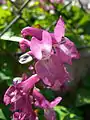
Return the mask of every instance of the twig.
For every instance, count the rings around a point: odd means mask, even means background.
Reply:
[[[82,10],[86,13],[88,12],[84,9],[82,2],[79,0],[78,0]]]
[[[19,8],[16,4],[16,3],[11,0],[9,0],[18,10]]]
[[[11,0],[9,0],[18,10],[19,8],[16,3]],[[22,15],[20,17],[28,25],[29,25],[28,21],[25,20],[22,16]],[[15,13],[17,15],[18,14],[17,11],[15,11],[14,12],[12,11],[12,13]],[[21,13],[20,13],[21,14]]]
[[[14,18],[12,22],[10,22],[10,23],[2,32],[0,35],[0,37],[6,32],[7,32],[10,27],[19,19],[21,15],[18,15],[15,19]]]
[[[27,0],[21,7],[18,13],[22,13],[20,12],[26,7],[24,6],[28,6],[27,5],[30,1],[31,0]]]
[[[59,11],[56,9],[54,10],[58,13],[62,12],[67,6],[68,6],[73,2],[71,1],[67,4]],[[51,27],[55,25],[57,21],[56,19],[53,23],[52,21],[52,24],[45,30],[48,30],[49,31]],[[53,5],[54,5],[54,4],[53,3]]]
[[[71,1],[63,7],[60,11],[61,12],[66,8],[73,2]]]
[[[18,12],[19,15],[15,18],[14,17],[13,21],[11,21],[9,25],[4,29],[0,35],[0,37],[6,32],[7,32],[8,29],[18,20],[19,20],[20,16],[21,18],[21,13],[22,11],[29,2],[31,0],[27,0],[21,7],[19,11]]]
[[[55,25],[56,24],[56,20],[53,22],[52,23],[46,30],[49,31],[51,27]]]

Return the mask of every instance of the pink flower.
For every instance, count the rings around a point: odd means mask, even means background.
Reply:
[[[35,100],[35,105],[43,109],[44,109],[44,115],[46,119],[47,120],[56,120],[56,115],[54,109],[53,111],[53,107],[54,107],[58,104],[59,104],[62,99],[63,98],[59,97],[55,98],[55,100],[51,102],[50,102],[47,100],[45,98],[39,91],[35,90],[33,90],[33,95],[36,101]]]
[[[40,5],[44,10],[49,11],[50,10],[54,10],[55,8],[53,4],[56,3],[56,4],[63,3],[63,0],[39,0],[40,4]]]
[[[26,79],[25,79],[19,83],[15,81],[13,82],[15,82],[14,85],[10,86],[6,92],[4,96],[4,101],[6,105],[11,104],[11,108],[10,108],[14,113],[13,117],[16,118],[13,120],[25,120],[25,118],[30,118],[31,120],[35,120],[36,116],[32,109],[32,105],[30,95],[29,97],[30,91],[31,90],[32,90],[35,84],[36,83],[40,80],[39,79],[37,75],[35,74],[36,75],[32,75],[30,78]]]
[[[22,36],[27,37],[25,36],[29,35],[33,36],[31,40],[30,46],[31,52],[32,50],[32,55],[39,60],[36,64],[35,67],[36,72],[41,79],[42,79],[44,83],[54,90],[59,90],[64,83],[68,81],[69,81],[70,78],[68,72],[67,72],[64,64],[66,63],[68,64],[72,64],[72,59],[78,59],[79,57],[78,51],[77,51],[75,46],[73,42],[71,42],[68,38],[64,37],[65,31],[64,21],[63,20],[61,16],[60,17],[55,27],[54,32],[55,33],[49,33],[44,30],[30,27],[26,28],[23,29],[21,33],[22,33]]]
[[[53,107],[57,105],[61,100],[62,99],[61,97],[57,97],[54,101],[50,102],[47,100],[45,98],[41,93],[36,90],[36,88],[34,88],[35,82],[36,84],[39,80],[38,76],[37,75],[33,75],[29,78],[27,80],[27,78],[24,74],[24,78],[21,82],[17,80],[19,79],[17,78],[18,79],[14,79],[14,84],[10,87],[9,88],[6,92],[4,96],[4,101],[6,105],[10,104],[11,105],[10,109],[13,113],[13,120],[27,120],[25,119],[32,120],[37,120],[38,117],[34,111],[32,105],[34,105],[43,109],[44,109],[45,113],[45,117],[49,120],[48,117],[49,119],[49,114],[51,114],[50,120],[54,120],[56,119],[55,117],[55,113],[53,109]],[[48,112],[48,113],[46,112],[47,110]],[[52,119],[53,118],[55,119]]]
[[[37,74],[33,75],[29,78],[19,83],[17,83],[9,87],[4,96],[4,101],[7,106],[9,103],[12,103],[12,101],[17,101],[17,99],[22,97],[22,95],[26,94],[28,91],[34,87],[35,83],[37,83],[39,80],[38,76],[36,75]]]
[[[47,4],[48,2],[51,3],[51,1],[45,0],[39,0],[40,2],[40,7],[47,11],[52,10],[54,10],[54,6],[51,4]]]
[[[55,51],[58,47],[59,51],[59,56],[62,60],[63,64],[64,63],[72,64],[72,59],[77,59],[79,58],[79,54],[73,42],[68,39],[69,38],[64,37],[65,31],[64,21],[63,20],[61,16],[60,17],[55,27],[54,32],[55,33],[50,33],[50,34],[52,38],[52,43]],[[24,28],[21,32],[22,36],[25,37],[29,35],[30,35],[37,38],[38,40],[42,40],[42,34],[43,30],[41,29],[29,27]]]
[[[33,55],[39,60],[36,64],[35,66],[36,72],[41,79],[42,79],[44,83],[50,87],[55,90],[59,90],[61,85],[67,80],[69,79],[69,76],[64,67],[64,64],[63,66],[61,59],[57,56],[60,54],[53,54],[51,50],[52,50],[52,41],[51,37],[49,33],[43,30],[42,35],[42,40],[38,40],[37,38],[33,37],[31,40],[30,48],[32,52]]]
[[[63,3],[63,0],[50,0],[51,3]]]
[[[0,4],[5,4],[7,2],[4,0],[0,0]]]

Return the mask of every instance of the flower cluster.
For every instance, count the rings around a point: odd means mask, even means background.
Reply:
[[[13,119],[16,120],[38,120],[38,113],[37,115],[33,107],[38,107],[44,110],[44,116],[46,120],[56,120],[55,112],[53,109],[53,107],[57,105],[61,100],[63,98],[59,97],[55,98],[54,101],[50,102],[49,101],[45,99],[45,97],[41,94],[39,89],[34,86],[41,81],[42,81],[43,85],[48,88],[57,91],[55,90],[59,90],[63,87],[65,87],[65,85],[69,80],[70,82],[70,76],[67,70],[66,69],[65,64],[67,64],[71,65],[72,63],[72,59],[78,59],[79,57],[78,51],[77,51],[75,46],[73,42],[71,42],[68,38],[64,37],[65,31],[64,21],[63,20],[61,16],[60,17],[56,25],[53,33],[49,33],[49,32],[45,30],[32,27],[27,27],[22,30],[21,33],[23,37],[23,38],[20,42],[20,47],[23,52],[25,52],[28,47],[30,50],[24,54],[20,56],[19,62],[22,64],[24,64],[30,61],[35,60],[35,67],[34,65],[35,70],[32,76],[28,77],[25,75],[22,76],[22,78],[15,78],[13,81],[13,85],[9,87],[4,96],[4,101],[6,105],[10,104],[11,106],[10,110],[14,113],[13,115]],[[28,36],[32,36],[31,41],[25,38]],[[30,66],[29,68],[30,70],[34,67]]]
[[[78,51],[77,50],[73,42],[71,42],[68,38],[64,37],[65,31],[64,21],[63,20],[61,16],[60,17],[55,27],[54,32],[55,33],[49,33],[49,32],[45,30],[32,27],[27,27],[22,30],[21,33],[24,38],[20,43],[20,47],[23,52],[27,49],[25,48],[30,48],[30,50],[31,51],[27,52],[28,58],[31,60],[36,58],[35,69],[36,73],[47,87],[49,87],[54,90],[60,90],[61,86],[65,84],[64,83],[70,80],[70,76],[66,69],[65,64],[67,64],[71,65],[72,63],[72,59],[78,59],[79,57]],[[31,41],[24,39],[28,36],[32,36]],[[22,59],[20,59],[19,63],[24,63],[26,62]],[[21,58],[24,58],[24,55],[22,55]],[[28,60],[28,59],[26,60],[27,62]]]
[[[60,2],[60,4],[64,2],[63,0],[39,0],[40,4],[40,5],[44,10],[49,11],[54,10],[55,9],[54,4],[59,4]]]
[[[0,5],[3,4],[7,3],[6,2],[5,0],[0,0]]]

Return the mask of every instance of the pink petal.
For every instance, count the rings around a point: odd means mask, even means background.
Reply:
[[[65,29],[64,22],[61,16],[60,17],[55,27],[54,32],[55,38],[57,42],[61,42],[61,38],[64,37]]]
[[[5,93],[4,98],[4,102],[6,105],[10,104],[11,100],[11,96],[13,96],[11,94],[15,91],[15,87],[14,86],[10,86]]]
[[[56,55],[52,55],[48,60],[41,60],[36,63],[35,68],[36,72],[41,79],[42,79],[45,84],[49,86],[50,84],[50,88],[52,86],[54,86],[55,89],[55,85],[57,80],[59,81],[58,85],[58,89],[60,89],[61,85],[70,78],[69,77],[69,76],[65,69],[63,64],[62,63],[61,59]],[[48,80],[47,84],[46,82],[46,77]],[[57,89],[57,86],[56,87]]]
[[[45,109],[44,111],[44,115],[46,119],[47,120],[56,120],[56,114],[54,110],[52,109]]]
[[[71,58],[78,59],[80,58],[79,52],[78,52],[74,43],[67,38],[65,37],[66,42],[65,45],[70,52]]]
[[[13,106],[12,110],[17,111],[15,110],[19,110],[19,112],[15,112],[13,118],[14,117],[15,118],[16,116],[17,119],[16,120],[18,119],[23,120],[27,119],[34,120],[35,120],[36,116],[32,108],[31,99],[30,101],[30,96],[28,94],[23,96],[18,100],[17,99],[16,103],[13,103],[12,108]],[[16,114],[15,113],[16,113],[18,114]]]
[[[30,41],[26,39],[22,39],[19,43],[21,49],[24,53],[26,50],[26,49],[30,47]]]
[[[55,101],[54,99],[50,104],[50,108],[52,108],[56,106],[58,104],[59,104],[62,99],[61,97],[57,97],[56,99],[55,97]]]
[[[36,37],[37,39],[41,40],[42,38],[42,31],[44,30],[32,27],[27,27],[25,28],[21,31],[21,33],[23,37],[30,36]]]
[[[60,97],[54,98],[56,99],[51,102],[51,103],[47,100],[45,98],[40,92],[35,89],[33,91],[33,95],[36,100],[36,105],[44,109],[47,109],[55,107],[58,103],[59,105],[59,102],[63,99]]]
[[[64,38],[66,42],[63,44],[61,44],[59,45],[60,51],[59,55],[61,56],[62,62],[70,64],[72,64],[72,59],[78,59],[80,57],[78,52],[73,42],[69,40],[69,39],[65,37],[66,38]]]
[[[49,107],[49,103],[50,105],[49,101],[47,101],[43,95],[38,91],[35,89],[33,91],[33,95],[36,100],[35,105],[44,109]]]
[[[31,44],[30,47],[33,54],[36,58],[40,60],[41,58],[42,60],[42,49],[41,40],[40,42],[37,38],[33,37],[31,40]]]
[[[26,80],[18,84],[17,86],[20,90],[20,87],[23,91],[23,92],[27,93],[26,92],[34,87],[35,83],[36,83],[40,80],[38,76],[37,75],[36,73],[35,75],[33,75]]]
[[[50,52],[51,52],[52,46],[52,39],[50,35],[47,31],[43,31],[42,36],[42,49],[45,49],[45,51]]]

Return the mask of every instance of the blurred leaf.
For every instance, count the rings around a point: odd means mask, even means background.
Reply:
[[[76,106],[81,106],[85,104],[90,104],[90,89],[88,89],[80,88],[77,93]]]
[[[0,104],[0,120],[12,120],[10,119],[11,113],[8,109],[8,107],[7,107],[2,104]]]
[[[6,33],[0,38],[3,40],[5,40],[15,42],[19,42],[23,39],[21,37],[13,36],[11,36],[11,34]],[[9,33],[10,33],[10,32],[9,31]]]
[[[1,108],[0,110],[0,120],[6,120],[6,118]]]
[[[83,120],[81,116],[81,114],[76,108],[76,110],[72,108],[66,108],[63,106],[57,106],[53,109],[57,112],[57,120]]]

